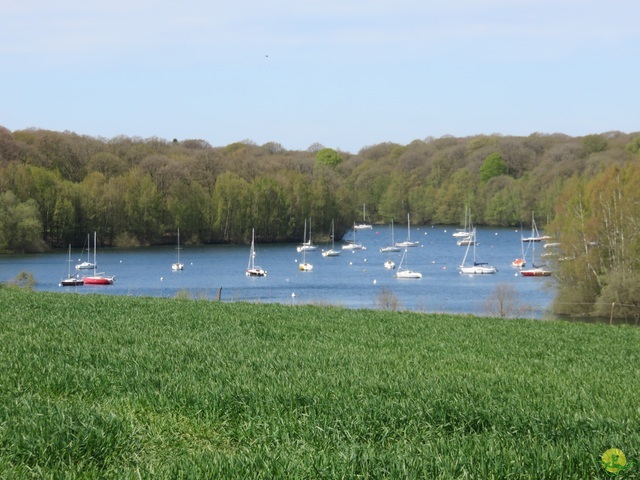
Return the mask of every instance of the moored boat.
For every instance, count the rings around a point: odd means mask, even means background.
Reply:
[[[61,280],[60,286],[81,286],[85,283],[82,279],[77,277],[78,276],[71,275],[71,245],[69,245],[68,262],[68,274],[66,279]]]
[[[183,270],[185,264],[180,261],[180,249],[181,251],[180,242],[180,232],[178,228],[177,233],[177,258],[176,262],[173,263],[171,267],[173,272],[174,271],[179,271]]]
[[[115,280],[115,275],[111,276],[108,276],[103,273],[99,273],[96,271],[97,259],[97,235],[94,231],[94,272],[92,276],[83,276],[84,285],[112,285]]]
[[[267,276],[267,271],[259,266],[255,265],[255,257],[256,255],[254,241],[255,240],[254,229],[252,229],[252,237],[250,251],[249,262],[246,271],[246,276],[255,277],[263,277]]]

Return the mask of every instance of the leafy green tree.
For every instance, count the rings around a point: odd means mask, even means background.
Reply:
[[[476,216],[473,212],[475,211],[474,198],[476,188],[474,176],[469,169],[464,168],[457,171],[452,175],[451,180],[444,185],[440,190],[438,197],[438,206],[436,222],[450,225],[454,224],[458,224],[460,219],[464,217],[464,208],[467,204],[471,209],[474,221]]]
[[[63,238],[70,236],[75,225],[76,212],[72,201],[68,198],[59,196],[54,209],[53,220],[53,235],[54,241],[57,245],[61,245]]]
[[[494,177],[508,174],[508,167],[506,163],[500,154],[496,152],[497,153],[493,153],[486,157],[480,169],[480,181],[483,183]]]
[[[97,230],[104,231],[104,227],[107,222],[107,207],[108,203],[106,198],[107,186],[107,179],[104,174],[97,172],[92,172],[84,178],[80,185],[80,217],[78,228],[84,234]],[[124,222],[123,214],[118,217]],[[120,208],[117,204],[115,208]]]
[[[640,216],[640,205],[637,200],[640,189],[640,165],[634,162],[622,167],[610,166],[590,180],[579,182],[574,180],[567,185],[563,198],[558,202],[557,217],[554,224],[561,236],[563,257],[569,259],[559,264],[559,293],[555,303],[561,307],[568,297],[576,303],[575,292],[584,292],[580,303],[588,305],[581,308],[593,312],[601,312],[604,304],[610,305],[612,301],[624,302],[627,306],[640,305],[640,290],[636,289],[640,270],[640,226],[636,221]],[[580,308],[567,308],[573,313]]]
[[[640,136],[636,137],[631,141],[625,147],[626,150],[635,154],[640,154]]]
[[[87,168],[89,172],[97,171],[102,173],[107,177],[111,177],[124,174],[128,169],[128,167],[124,161],[118,156],[109,152],[99,152],[90,158]]]
[[[287,197],[283,188],[275,179],[267,177],[259,177],[252,182],[251,187],[251,225],[255,230],[258,237],[264,241],[273,241],[279,239],[286,238],[288,226],[288,218],[281,213],[288,211]]]
[[[161,195],[158,191],[156,186],[149,176],[144,174],[141,169],[137,168],[130,171],[124,178],[124,184],[125,190],[124,194],[125,214],[128,221],[127,232],[133,234],[143,245],[157,241],[161,231],[162,206],[163,204]]]
[[[608,143],[607,139],[603,136],[594,134],[583,137],[582,141],[582,145],[586,154],[589,155],[595,153],[606,151],[608,148]]]
[[[324,148],[316,152],[316,162],[320,163],[334,167],[338,165],[343,162],[343,158],[336,150],[329,148]]]
[[[517,181],[509,177],[495,177],[487,183],[482,195],[484,199],[485,208],[483,214],[484,223],[491,225],[518,225],[519,221],[520,193]]]
[[[176,231],[179,227],[184,238],[189,239],[194,242],[198,242],[202,239],[206,238],[208,229],[207,222],[207,215],[208,197],[207,193],[201,185],[197,182],[189,182],[181,181],[173,184],[167,201],[167,208],[172,219],[170,229]]]
[[[250,201],[250,188],[248,183],[238,175],[232,172],[225,172],[218,177],[215,187],[213,195],[214,206],[216,214],[214,226],[221,240],[229,242],[240,242],[244,241],[247,232],[252,227],[247,223]]]
[[[589,200],[586,193],[586,179],[576,176],[568,182],[558,202],[557,215],[551,227],[555,232],[554,236],[560,240],[561,244],[560,256],[564,261],[558,263],[558,267],[554,275],[558,283],[558,293],[554,301],[554,311],[559,314],[588,314],[597,298],[601,287],[599,279],[600,263],[597,250],[589,247],[595,240],[593,231],[589,221],[590,215]]]
[[[42,224],[39,217],[38,208],[34,200],[28,200],[25,202],[20,202],[12,192],[8,191],[0,195],[0,251],[29,252],[43,251],[46,247],[42,239]]]
[[[410,211],[408,196],[408,190],[406,186],[406,181],[403,175],[399,172],[395,172],[391,174],[389,183],[379,202],[378,209],[380,215],[386,222],[390,222],[392,218],[397,222],[403,220]]]

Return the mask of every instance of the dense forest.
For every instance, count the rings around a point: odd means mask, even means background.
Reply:
[[[88,233],[96,230],[103,245],[126,246],[173,243],[179,227],[183,243],[247,242],[253,227],[259,242],[301,241],[306,218],[311,220],[315,239],[327,238],[333,219],[339,237],[362,217],[362,207],[365,203],[369,222],[400,222],[411,212],[412,224],[461,224],[469,205],[475,225],[530,226],[532,211],[542,226],[561,242],[560,259],[556,268],[559,292],[556,309],[565,313],[603,313],[614,302],[626,307],[615,311],[634,316],[640,312],[640,135],[614,132],[576,137],[559,134],[534,134],[524,137],[485,135],[461,138],[447,137],[418,139],[407,145],[386,143],[365,147],[355,155],[314,144],[304,151],[288,151],[275,141],[260,146],[249,140],[215,148],[202,140],[117,137],[109,139],[36,129],[12,131],[0,126],[0,252],[28,252],[83,244]]]

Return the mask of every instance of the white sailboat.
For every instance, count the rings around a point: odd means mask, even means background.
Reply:
[[[305,225],[304,229],[303,242],[297,247],[297,251],[300,253],[304,251],[315,251],[318,247],[312,243],[311,236],[311,219],[309,219],[309,234],[308,241],[306,237],[307,223],[305,218]]]
[[[460,238],[457,242],[456,242],[458,246],[466,246],[475,245],[476,241],[474,235],[469,234],[465,237]]]
[[[400,252],[401,248],[394,243],[394,227],[393,218],[391,221],[391,243],[388,245],[381,248],[380,247],[380,251],[381,253],[394,252]]]
[[[462,263],[459,267],[460,273],[467,274],[495,274],[497,271],[496,267],[489,265],[488,263],[476,261],[476,229],[474,228],[471,232],[471,237],[472,241],[468,243]],[[473,246],[473,262],[470,266],[466,263],[470,248],[470,246]]]
[[[531,263],[532,267],[527,269],[521,269],[520,272],[522,276],[529,277],[550,276],[552,272],[541,265],[535,265],[535,246],[536,240],[531,240]]]
[[[460,238],[465,238],[469,236],[472,228],[470,224],[470,209],[465,204],[465,214],[464,225],[463,229],[457,229],[452,235],[453,237]]]
[[[358,230],[367,229],[372,229],[372,225],[367,223],[366,220],[366,204],[363,204],[363,222],[354,226],[354,229]]]
[[[254,229],[252,229],[252,238],[251,243],[249,260],[248,265],[246,271],[246,276],[255,277],[262,277],[267,276],[267,271],[263,269],[259,266],[255,265],[255,258],[256,254],[255,249],[255,240]]]
[[[521,242],[539,242],[542,240],[548,240],[552,238],[552,237],[544,235],[540,235],[536,225],[534,216],[534,212],[532,212],[532,229],[530,237],[523,237]]]
[[[408,225],[407,228],[408,233],[407,238],[405,241],[396,243],[395,245],[399,247],[415,247],[421,244],[417,241],[411,241],[410,234],[410,214],[407,214]]]
[[[172,271],[179,271],[183,270],[184,266],[184,265],[180,260],[180,249],[181,251],[180,242],[180,233],[178,228],[177,235],[177,261],[172,264]]]
[[[90,234],[87,234],[87,260],[75,266],[76,271],[77,270],[86,269],[93,269],[98,266],[93,262],[90,261],[91,250],[90,247],[91,246],[90,239]]]
[[[60,286],[80,286],[84,284],[84,281],[76,276],[71,276],[71,261],[72,263],[71,254],[71,245],[69,245],[68,262],[68,273],[67,278],[60,281]]]
[[[350,251],[359,250],[365,250],[366,248],[360,243],[356,240],[356,234],[357,228],[356,230],[355,225],[354,223],[353,236],[353,240],[351,241],[347,241],[347,243],[343,245],[342,246],[342,250],[352,250]]]
[[[455,235],[460,239],[456,242],[458,246],[468,246],[476,244],[476,235],[471,233],[476,232],[471,219],[471,210],[466,207],[465,214],[465,230],[463,235],[463,231],[459,231],[460,235]]]
[[[407,267],[407,258],[408,250],[409,249],[405,248],[400,264],[394,277],[396,278],[409,279],[418,279],[422,278],[422,274],[418,272],[411,270]]]
[[[332,228],[331,232],[332,244],[332,248],[328,250],[323,250],[321,254],[325,257],[330,257],[339,256],[341,253],[341,251],[335,249],[335,235],[334,222],[332,219]]]

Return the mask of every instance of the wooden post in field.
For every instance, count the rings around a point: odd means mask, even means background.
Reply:
[[[613,319],[614,310],[615,302],[612,302],[611,309],[609,325],[612,325]]]
[[[221,299],[222,287],[220,287],[218,291],[218,293],[217,300],[220,301]]]

